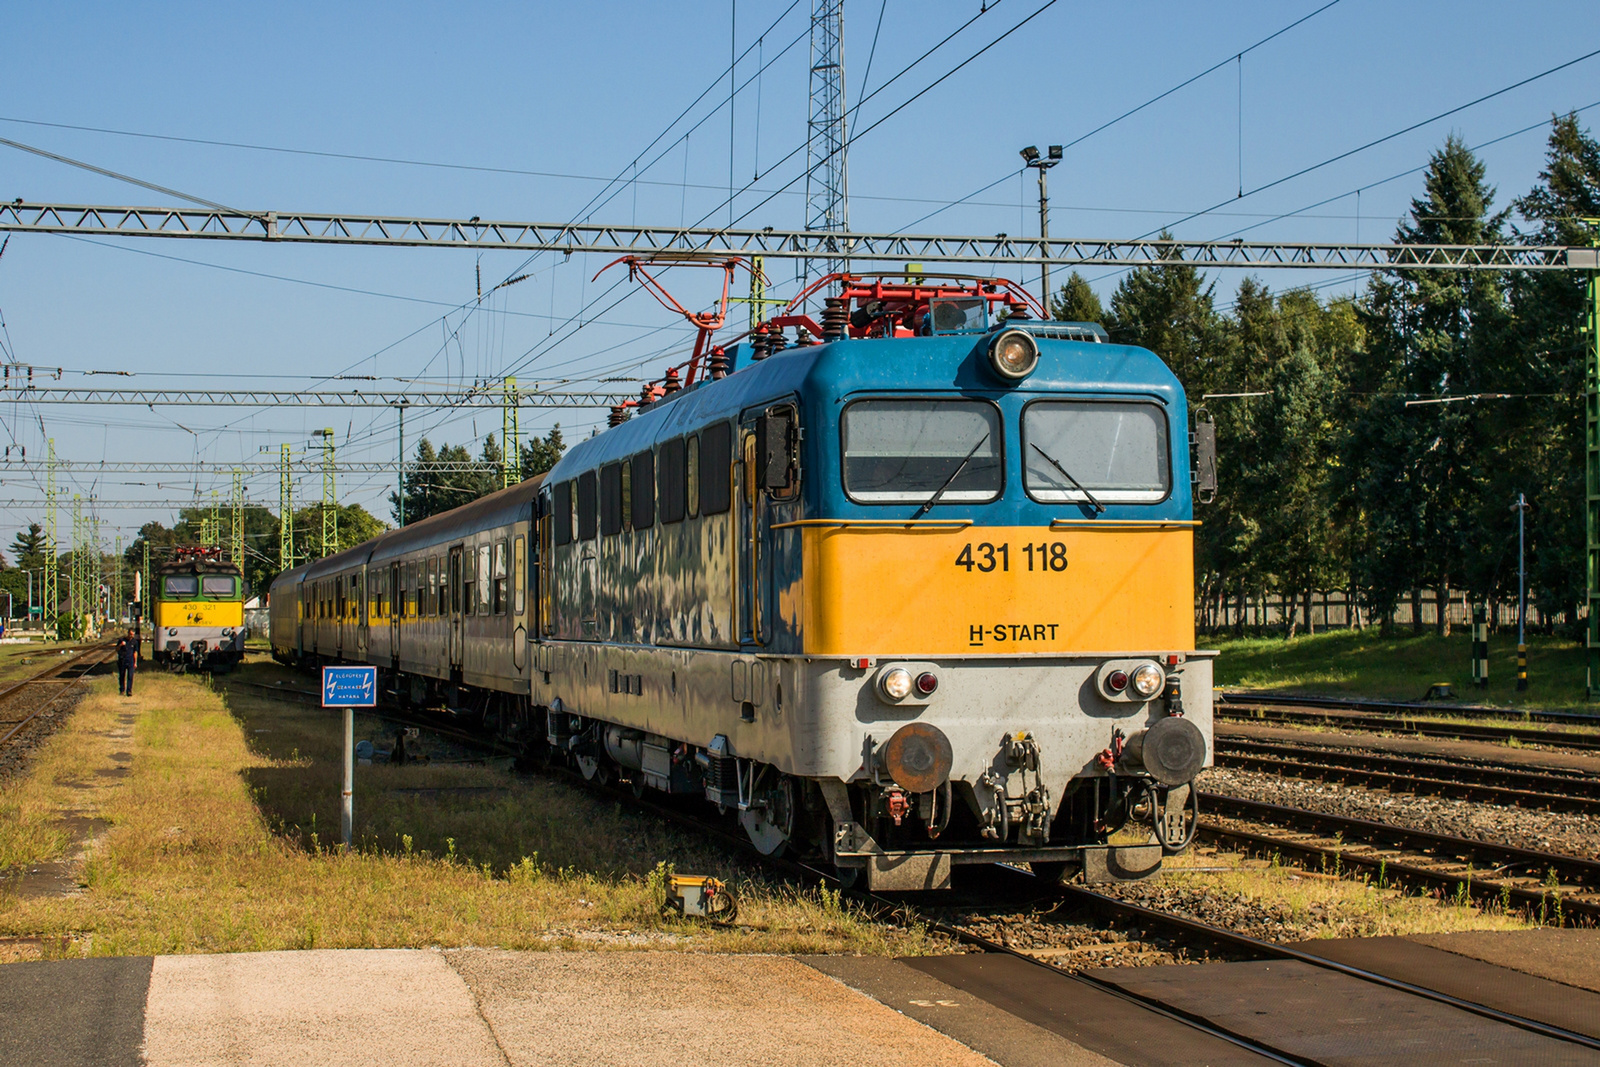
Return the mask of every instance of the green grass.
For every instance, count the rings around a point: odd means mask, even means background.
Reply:
[[[1244,638],[1200,636],[1200,646],[1220,650],[1214,681],[1219,688],[1268,689],[1310,694],[1398,700],[1419,700],[1433,683],[1452,684],[1459,702],[1542,708],[1586,708],[1584,648],[1580,642],[1564,638],[1528,637],[1529,690],[1516,692],[1516,641],[1514,631],[1490,638],[1490,685],[1485,691],[1472,687],[1470,628],[1443,638],[1433,634],[1384,637],[1376,630],[1332,630],[1288,640],[1276,637]]]

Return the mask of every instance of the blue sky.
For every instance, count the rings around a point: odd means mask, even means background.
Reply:
[[[756,207],[802,170],[805,129],[808,2],[735,3],[158,5],[58,4],[34,8],[0,69],[0,135],[236,207],[561,221],[726,222],[730,156],[727,67],[732,29],[741,83],[771,62],[733,101],[732,166],[740,225],[802,226],[801,184]],[[1053,235],[1134,237],[1600,48],[1600,4],[1337,1],[1112,4],[1007,0],[978,3],[845,0],[848,102],[881,88],[857,113],[858,133],[1036,11],[1034,19],[851,145],[852,228],[956,233],[1037,232],[1036,185],[1019,171],[1019,147],[1069,142],[1221,61],[1223,67],[1072,147],[1051,177]],[[645,294],[592,276],[604,259],[537,257],[531,278],[468,311],[480,267],[486,286],[511,275],[527,258],[519,253],[312,247],[17,235],[0,260],[0,307],[17,361],[65,369],[68,384],[313,386],[342,371],[454,384],[497,378],[514,365],[522,381],[651,376],[682,358],[692,334]],[[1180,237],[1384,241],[1421,183],[1416,169],[1452,130],[1476,146],[1600,100],[1600,55],[1177,227]],[[0,406],[1,438],[26,446],[31,469],[5,473],[3,498],[41,499],[43,435],[69,460],[240,461],[333,424],[345,458],[392,459],[396,442],[392,414],[320,410],[74,409]],[[0,197],[71,203],[163,204],[161,195],[0,146]],[[227,485],[205,477],[100,475],[64,479],[67,490],[110,500],[183,501]],[[1542,129],[1482,149],[1502,204],[1531,186],[1543,161]],[[188,143],[31,124],[42,123],[530,172],[504,174]],[[500,425],[495,412],[408,419],[407,436],[471,444]],[[524,430],[587,434],[603,412],[525,412]],[[348,477],[340,493],[387,519],[387,478]],[[101,508],[108,540],[172,509]],[[709,272],[671,271],[665,280],[690,305],[710,299]],[[1360,284],[1336,275],[1269,275],[1273,287],[1320,282],[1336,293]],[[276,509],[276,477],[251,480],[248,495]],[[639,174],[598,209],[588,203],[610,178],[633,176]],[[1,541],[42,506],[0,513]],[[952,40],[890,84],[890,77],[970,19]],[[1308,20],[1232,62],[1240,52],[1314,11]],[[1227,303],[1240,275],[1218,276],[1219,303]],[[89,370],[134,372],[134,378],[79,377]],[[1089,273],[1108,298],[1116,275]],[[948,204],[997,181],[968,204]]]

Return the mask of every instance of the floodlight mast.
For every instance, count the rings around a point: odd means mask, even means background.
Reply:
[[[1059,163],[1063,156],[1063,148],[1059,145],[1049,145],[1047,157],[1041,158],[1038,148],[1030,145],[1020,151],[1025,167],[1036,169],[1038,174],[1041,247],[1049,249],[1049,228],[1047,171]],[[1053,318],[1050,294],[1050,263],[1041,261],[1041,301],[1047,318]]]

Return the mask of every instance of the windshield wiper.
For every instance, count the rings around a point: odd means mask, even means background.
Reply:
[[[1076,488],[1084,494],[1090,504],[1094,506],[1097,514],[1105,512],[1107,508],[1097,500],[1094,495],[1064,468],[1057,460],[1035,443],[1030,442],[1033,448],[1053,466]]]
[[[976,453],[990,439],[987,431],[959,463],[932,497],[921,506],[914,517],[920,517],[928,513],[939,501],[955,480],[965,468]]]

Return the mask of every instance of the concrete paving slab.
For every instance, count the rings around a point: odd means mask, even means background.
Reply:
[[[898,960],[876,957],[844,956],[806,956],[798,959],[905,1015],[976,1050],[1003,1067],[1116,1067],[1117,1063],[1000,1008],[964,990],[953,987]]]
[[[466,949],[444,953],[474,993],[512,1067],[554,1064],[575,1067],[635,1067],[640,1064],[715,1063],[722,1067],[771,1067],[777,1063],[829,1067],[950,1065],[954,1067],[994,1067],[991,1061],[964,1045],[788,957],[637,952],[537,953]]]
[[[382,1064],[386,1067],[505,1067],[506,1061],[466,985],[437,950],[321,950],[222,955],[157,957],[151,973],[145,1016],[145,1052],[147,1067],[202,1067],[307,1064],[330,1067]]]
[[[1410,936],[1411,941],[1516,971],[1587,990],[1600,992],[1600,929],[1531,929],[1510,931],[1481,931]]]
[[[150,956],[75,960],[24,962],[0,967],[0,1064],[34,1067],[140,1067],[146,996],[152,965]]]

